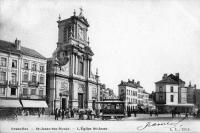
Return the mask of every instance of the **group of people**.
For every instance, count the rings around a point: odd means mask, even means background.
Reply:
[[[55,121],[56,119],[57,121],[60,116],[62,120],[66,117],[67,118],[73,118],[74,116],[74,110],[66,109],[67,110],[61,109],[63,110],[56,108],[54,113],[55,117]]]
[[[94,110],[88,109],[87,110],[81,109],[74,109],[76,108],[72,109],[68,109],[64,110],[65,109],[60,109],[56,108],[54,113],[55,117],[55,120],[58,120],[60,116],[62,120],[66,117],[67,118],[74,118],[76,114],[77,116],[78,114],[78,119],[81,120],[85,119],[84,118],[84,115],[87,115],[87,119],[91,119],[90,120],[92,119],[93,111]]]
[[[158,117],[158,113],[159,115],[158,110],[150,110],[149,113],[151,118],[153,114],[157,117]]]
[[[199,109],[196,113],[195,110],[192,114],[192,112],[188,112],[186,111],[182,113],[185,115],[185,118],[188,118],[189,115],[191,115],[195,118],[198,118],[200,115],[200,111]],[[172,114],[172,118],[176,117],[177,114],[179,118],[180,116],[181,118],[181,112],[175,109],[174,108],[171,112]]]
[[[137,110],[133,109],[134,110],[127,110],[127,116],[130,117],[131,117],[131,113],[132,115],[133,113],[135,118],[137,115]]]

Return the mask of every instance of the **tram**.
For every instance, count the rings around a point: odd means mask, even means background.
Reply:
[[[121,101],[117,99],[107,99],[103,101],[100,101],[95,103],[100,104],[101,109],[100,110],[100,116],[102,119],[103,120],[113,119],[120,120],[126,116],[125,106],[125,102],[123,101]]]

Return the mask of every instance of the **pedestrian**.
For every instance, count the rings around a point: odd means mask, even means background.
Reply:
[[[186,111],[185,116],[185,118],[188,118],[188,113]]]
[[[40,109],[38,109],[38,117],[40,117]]]
[[[61,109],[59,109],[58,112],[58,117],[61,117]]]
[[[57,107],[54,112],[55,118],[56,121],[57,119]]]
[[[45,110],[46,109],[42,108],[42,115],[44,115]]]
[[[155,110],[155,116],[158,117],[158,110]]]
[[[51,111],[49,107],[48,112],[50,118],[51,115]]]
[[[74,118],[74,109],[69,110],[71,111],[71,117]]]
[[[134,114],[134,117],[136,117],[136,112],[137,114],[136,110],[133,110]]]
[[[152,117],[152,110],[150,110],[150,117]]]
[[[177,113],[178,117],[181,117],[180,111],[177,111]]]
[[[64,118],[65,114],[65,110],[63,108],[62,113],[62,121]]]
[[[89,109],[89,112],[90,120],[92,120],[92,111],[93,113],[92,109]]]
[[[174,117],[174,110],[171,110],[172,116],[173,119]]]
[[[87,120],[89,120],[89,109],[87,110],[85,110],[85,112],[87,116]]]
[[[193,117],[195,118],[196,117],[196,113],[194,111],[193,113]]]
[[[67,108],[65,112],[66,118],[69,118],[69,110]]]

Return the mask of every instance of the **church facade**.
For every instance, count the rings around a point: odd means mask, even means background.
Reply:
[[[58,38],[57,47],[52,56],[52,57],[47,60],[47,103],[49,107],[52,112],[57,108],[64,109],[71,108],[88,109],[86,108],[95,109],[96,107],[95,102],[99,100],[100,92],[100,87],[103,87],[99,82],[98,72],[94,75],[91,71],[92,56],[94,55],[89,45],[89,40],[87,36],[87,33],[89,26],[87,19],[83,15],[81,10],[80,15],[76,15],[76,11],[71,17],[67,19],[61,20],[61,18],[57,21],[58,25]]]

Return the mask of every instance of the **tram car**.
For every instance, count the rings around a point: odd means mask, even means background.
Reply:
[[[121,101],[117,99],[106,99],[106,100],[98,102],[97,103],[98,105],[99,103],[101,108],[100,111],[100,116],[102,119],[103,120],[113,119],[120,120],[126,116],[125,106],[125,102],[123,101]]]

